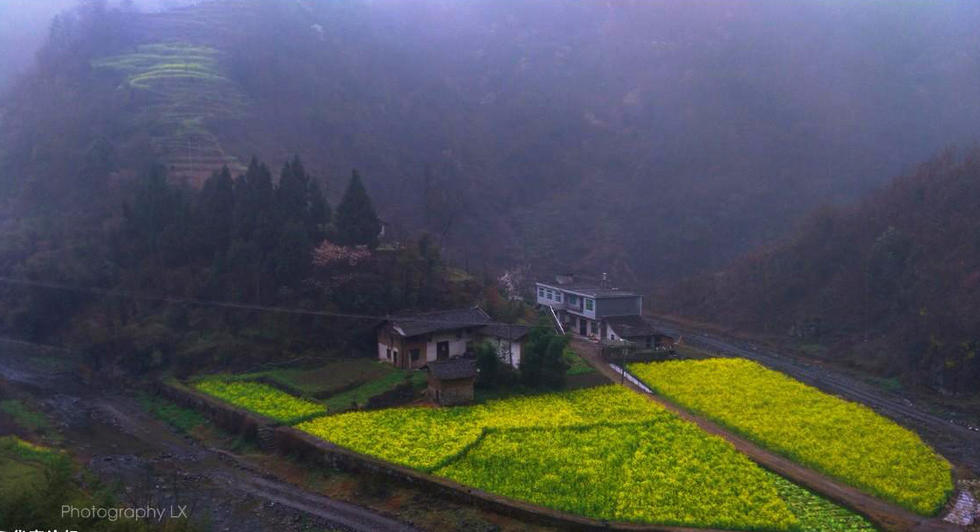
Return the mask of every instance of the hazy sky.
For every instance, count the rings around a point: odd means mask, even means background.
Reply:
[[[5,89],[13,77],[22,72],[31,64],[35,52],[44,40],[52,17],[57,13],[75,4],[75,0],[0,0],[0,73],[0,90]]]
[[[44,41],[53,16],[62,11],[78,4],[80,0],[0,0],[0,91],[4,90],[15,77],[31,65],[36,51]],[[143,11],[156,10],[173,5],[194,3],[190,0],[135,0],[134,5]],[[118,0],[111,0],[109,4],[117,4]]]

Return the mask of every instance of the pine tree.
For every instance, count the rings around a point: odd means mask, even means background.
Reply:
[[[181,210],[182,194],[168,183],[165,170],[161,165],[154,165],[143,179],[132,203],[124,206],[124,217],[133,242],[138,242],[152,253],[160,252],[161,237],[167,227],[175,223]]]
[[[318,242],[324,238],[331,218],[331,212],[330,207],[326,200],[316,179],[309,179],[309,188],[310,206],[307,226],[311,239]]]
[[[260,219],[267,223],[274,220],[273,212],[274,190],[270,172],[267,166],[253,157],[250,162],[247,172],[238,179],[235,185],[235,235],[246,240],[251,239]]]
[[[337,243],[350,246],[357,245],[365,245],[372,250],[377,246],[381,225],[370,198],[367,193],[356,170],[354,170],[349,184],[337,208],[336,217]]]
[[[293,221],[305,224],[309,214],[309,179],[297,155],[292,162],[286,162],[282,169],[278,185],[275,192],[276,207],[278,212],[278,219],[284,223]]]
[[[234,185],[229,168],[225,165],[220,171],[216,171],[205,181],[195,204],[194,221],[195,229],[194,244],[199,253],[212,257],[215,252],[225,253],[231,241],[235,202],[234,191]]]

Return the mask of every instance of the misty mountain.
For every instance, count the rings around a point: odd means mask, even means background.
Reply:
[[[819,210],[806,218],[798,233],[737,260],[732,266],[714,274],[698,276],[674,286],[656,300],[661,310],[695,316],[724,326],[764,334],[783,342],[789,339],[811,355],[847,363],[881,374],[900,377],[908,382],[954,392],[975,392],[980,366],[976,353],[980,311],[980,221],[976,214],[980,205],[980,154],[975,149],[961,155],[948,152],[924,164],[854,206]]]
[[[34,55],[46,39],[53,17],[78,5],[81,0],[0,0],[0,50],[5,51],[0,57],[0,92],[4,91],[18,78],[29,72],[34,60]],[[154,12],[194,4],[198,0],[130,0],[126,3],[127,9],[148,12]]]
[[[720,266],[747,249],[780,235],[813,206],[852,200],[947,144],[972,142],[980,129],[976,27],[980,9],[974,2],[672,2],[474,1],[252,2],[212,1],[159,13],[107,12],[100,23],[55,26],[37,71],[10,94],[5,107],[3,175],[29,196],[48,197],[89,185],[76,174],[96,152],[112,153],[112,162],[95,166],[117,183],[152,158],[166,163],[172,179],[196,184],[224,163],[239,172],[252,154],[273,162],[300,154],[334,200],[351,167],[360,170],[382,216],[397,234],[432,233],[458,264],[490,270],[528,264],[539,270],[605,270],[630,283],[649,284]]]

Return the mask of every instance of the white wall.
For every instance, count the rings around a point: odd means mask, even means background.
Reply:
[[[441,333],[433,334],[430,341],[426,345],[426,360],[430,362],[437,360],[437,343],[444,341],[449,341],[449,357],[463,355],[466,351],[467,342],[471,340],[472,336],[468,332],[464,332],[461,338],[457,338],[457,333],[454,331],[447,333]]]
[[[486,341],[490,342],[494,347],[498,357],[503,363],[512,365],[515,369],[519,368],[521,357],[521,346],[520,342],[509,342],[505,339],[493,337],[487,337]],[[510,352],[507,351],[509,346]]]
[[[542,305],[560,307],[564,301],[564,296],[562,290],[551,286],[538,283],[536,283],[535,292],[535,297],[537,304]],[[545,294],[540,293],[543,289]],[[547,297],[551,294],[551,298]]]

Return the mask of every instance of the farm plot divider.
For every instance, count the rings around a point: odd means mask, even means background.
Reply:
[[[603,521],[543,507],[487,492],[346,449],[288,426],[280,426],[275,429],[275,447],[282,453],[291,455],[321,467],[326,467],[354,473],[378,474],[433,494],[448,496],[457,501],[516,518],[547,526],[554,526],[567,530],[605,530],[683,532],[722,532],[716,529],[666,526]]]

